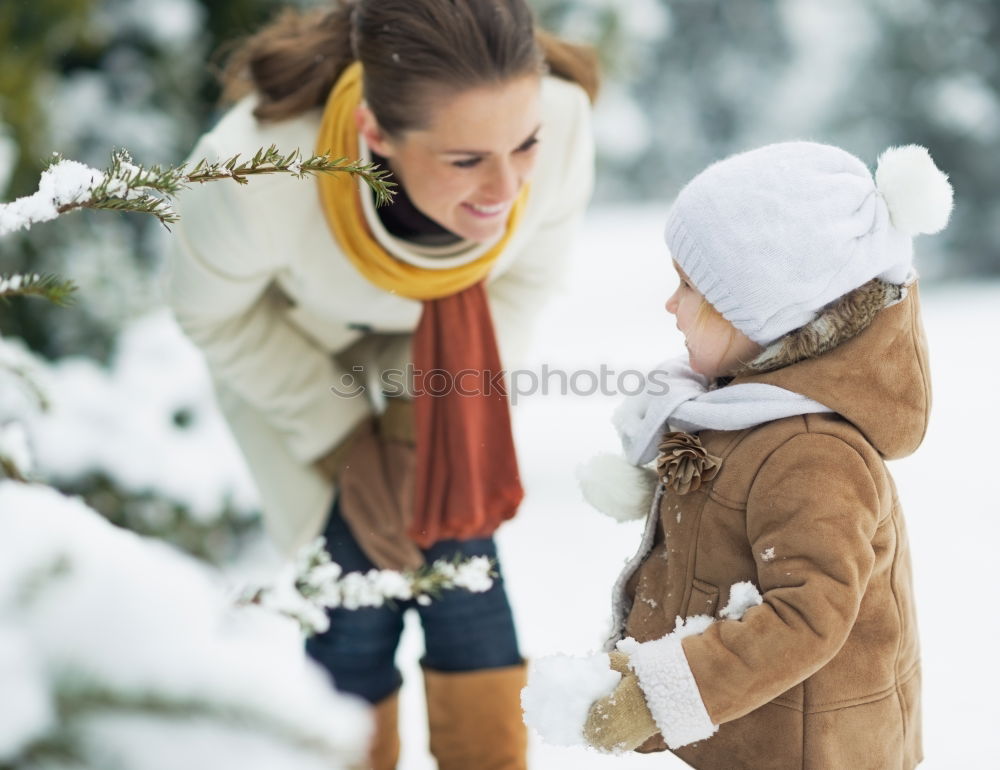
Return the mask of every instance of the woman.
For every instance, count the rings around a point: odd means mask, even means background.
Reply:
[[[269,146],[374,160],[389,169],[399,186],[392,205],[376,209],[369,190],[344,173],[305,182],[282,175],[256,179],[249,186],[211,185],[185,195],[168,284],[169,301],[181,325],[206,356],[220,403],[260,490],[266,524],[276,543],[289,552],[322,533],[333,558],[348,570],[412,567],[441,558],[496,554],[492,532],[515,513],[521,497],[506,395],[494,385],[500,370],[516,361],[544,299],[558,280],[593,183],[588,101],[597,76],[589,53],[536,32],[524,0],[362,0],[311,14],[287,13],[235,53],[228,71],[229,94],[249,91],[199,143],[191,157],[220,158]],[[502,582],[485,594],[453,593],[419,609],[426,634],[425,677],[432,750],[442,768],[523,768],[525,743],[518,699],[525,672]],[[374,768],[396,766],[396,700],[401,678],[393,662],[405,607],[331,612],[331,630],[309,641],[308,652],[330,671],[337,686],[375,703],[377,732],[371,757]]]

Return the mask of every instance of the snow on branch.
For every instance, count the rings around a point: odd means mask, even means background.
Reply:
[[[221,574],[159,542],[116,528],[82,502],[45,486],[0,480],[0,739],[0,769],[29,770],[42,767],[125,768],[132,770],[195,767],[249,770],[343,770],[361,765],[372,726],[365,706],[334,691],[325,672],[303,654],[299,629],[285,618],[257,607],[234,608]]]
[[[0,333],[0,394],[4,399],[4,406],[9,406],[11,399],[9,395],[2,390],[4,383],[8,378],[3,375],[9,375],[9,379],[22,385],[29,396],[33,407],[46,412],[52,407],[47,393],[36,379],[43,374],[44,365],[38,356],[27,350],[23,342],[15,338],[6,338]],[[5,419],[8,415],[6,410],[0,410],[0,419]]]
[[[296,620],[306,634],[321,633],[330,626],[325,609],[340,607],[351,610],[366,607],[379,607],[383,604],[414,599],[420,604],[427,605],[445,590],[463,589],[476,593],[488,592],[496,575],[492,561],[484,556],[449,561],[440,560],[414,571],[371,570],[366,573],[357,572],[345,573],[325,549],[325,540],[321,537],[304,548],[296,560],[270,586],[248,589],[238,598],[238,605],[257,604]]]
[[[12,422],[7,424],[0,423],[0,476],[24,482],[32,466],[32,458],[24,426],[18,422]]]
[[[360,177],[374,192],[378,206],[391,201],[395,184],[387,179],[389,172],[377,165],[324,154],[303,158],[298,148],[286,154],[273,145],[258,150],[252,158],[243,161],[239,154],[213,163],[202,158],[190,168],[188,163],[175,167],[154,166],[147,168],[135,164],[126,150],[113,152],[110,166],[104,172],[54,154],[53,163],[41,174],[38,192],[0,205],[0,236],[20,230],[30,229],[32,224],[52,220],[65,213],[82,208],[137,212],[153,215],[165,226],[180,220],[171,203],[178,193],[192,185],[222,180],[231,180],[239,184],[248,184],[248,177],[265,174],[286,173],[299,178],[324,173],[348,173]]]

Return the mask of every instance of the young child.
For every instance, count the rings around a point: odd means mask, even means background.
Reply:
[[[671,387],[632,398],[615,413],[629,471],[600,460],[583,469],[584,492],[598,508],[618,505],[646,463],[656,460],[646,504],[633,506],[640,516],[650,511],[642,546],[615,586],[614,635],[604,665],[619,673],[595,687],[578,717],[569,715],[574,697],[545,698],[554,680],[541,664],[523,696],[528,722],[542,703],[550,725],[561,707],[565,718],[580,718],[576,735],[601,750],[671,751],[695,768],[913,768],[922,760],[919,655],[908,546],[900,503],[885,461],[910,455],[924,439],[930,405],[930,378],[912,255],[912,235],[942,230],[950,215],[953,191],[924,148],[910,145],[883,153],[874,179],[861,160],[834,146],[798,142],[772,145],[725,159],[701,173],[683,189],[669,213],[665,238],[681,284],[665,304],[685,338],[688,356],[660,367]]]

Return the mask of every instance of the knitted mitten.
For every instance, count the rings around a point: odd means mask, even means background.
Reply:
[[[628,668],[628,656],[617,651],[610,653],[611,668],[622,674],[621,681],[612,693],[596,701],[591,707],[583,730],[584,738],[590,746],[606,752],[620,752],[633,750],[660,731],[650,712],[636,675]]]

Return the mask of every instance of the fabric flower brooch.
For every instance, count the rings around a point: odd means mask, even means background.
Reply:
[[[680,496],[700,488],[702,484],[715,478],[721,467],[721,459],[708,453],[703,446],[698,436],[685,432],[673,431],[664,434],[658,446],[659,454],[656,461],[656,470],[662,484]]]

